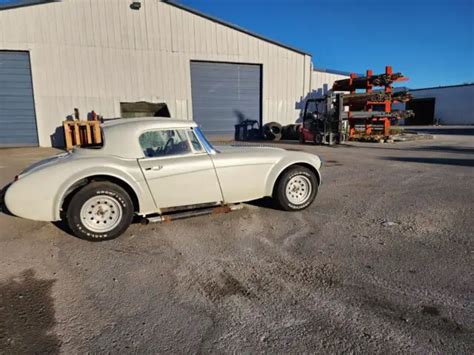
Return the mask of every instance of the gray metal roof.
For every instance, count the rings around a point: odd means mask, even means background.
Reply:
[[[311,54],[302,50],[296,48],[268,38],[256,33],[250,31],[231,23],[224,21],[220,19],[207,14],[200,11],[177,2],[174,0],[161,0],[162,2],[173,6],[196,15],[202,17],[220,24],[233,29],[262,40],[276,45],[304,55],[312,56]]]
[[[410,91],[430,90],[435,89],[444,89],[457,87],[472,86],[474,85],[474,83],[466,83],[466,84],[448,85],[433,87],[429,87],[413,89],[410,89]]]
[[[342,75],[346,76],[350,76],[353,72],[350,72],[332,69],[316,67],[313,66],[313,71],[326,73]],[[365,74],[355,73],[358,76],[365,76]]]
[[[332,69],[316,67],[313,67],[313,71],[320,72],[328,73],[332,74],[336,74],[341,75],[350,76],[351,72],[344,71]]]

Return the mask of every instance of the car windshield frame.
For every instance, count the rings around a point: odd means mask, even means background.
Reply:
[[[216,150],[207,139],[199,127],[194,127],[193,131],[194,131],[197,137],[201,144],[204,148],[208,154],[216,154],[217,152]]]

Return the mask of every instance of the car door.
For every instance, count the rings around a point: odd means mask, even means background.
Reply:
[[[219,203],[223,200],[219,184],[212,160],[203,148],[191,129],[161,129],[141,133],[139,139],[140,145],[144,153],[144,157],[139,159],[139,163],[158,208],[164,208],[213,203]]]

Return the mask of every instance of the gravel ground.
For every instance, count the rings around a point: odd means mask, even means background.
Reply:
[[[158,353],[235,352],[474,353],[474,262],[474,140],[471,131],[437,131],[434,140],[388,144],[353,143],[335,148],[280,144],[289,149],[303,149],[320,155],[325,161],[322,171],[323,183],[315,203],[304,212],[290,213],[276,210],[265,200],[246,205],[244,209],[224,215],[198,217],[160,225],[133,225],[120,239],[102,243],[91,243],[74,238],[63,231],[61,225],[24,220],[1,214],[0,222],[0,353],[98,353]],[[54,151],[50,149],[25,149],[0,149],[0,181],[3,186],[24,166]]]

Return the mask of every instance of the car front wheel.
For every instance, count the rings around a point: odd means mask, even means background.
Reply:
[[[295,211],[304,209],[310,205],[314,200],[318,191],[318,183],[317,178],[313,172],[307,168],[300,166],[295,166],[283,173],[276,186],[273,197],[277,204],[283,209],[289,211]]]
[[[73,196],[67,209],[67,221],[70,228],[75,235],[80,238],[92,241],[101,241],[116,238],[126,231],[132,221],[134,212],[133,204],[130,197],[126,191],[118,185],[108,182],[92,182],[81,189]]]

